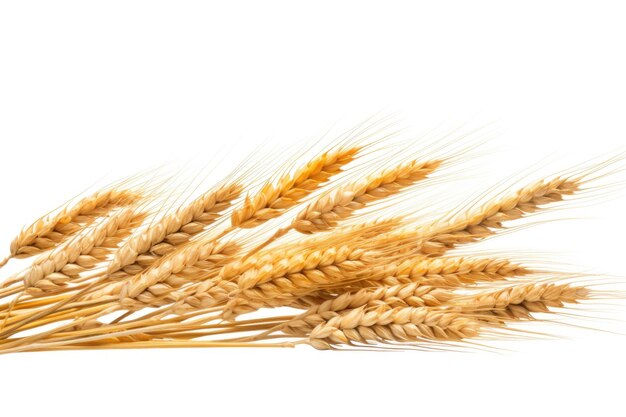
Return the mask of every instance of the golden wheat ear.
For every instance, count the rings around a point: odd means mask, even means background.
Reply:
[[[364,208],[366,205],[394,195],[426,178],[440,166],[443,161],[437,160],[421,162],[414,160],[339,188],[322,196],[303,209],[296,217],[290,227],[301,233],[308,234],[327,230],[353,215],[354,211]]]
[[[357,146],[351,146],[346,148],[340,148],[325,152],[311,160],[305,165],[299,168],[292,174],[287,174],[279,178],[275,184],[271,180],[265,184],[257,194],[251,197],[247,196],[242,206],[231,213],[231,223],[233,227],[252,228],[277,217],[300,202],[304,198],[330,180],[334,176],[342,172],[342,168],[353,160],[361,148]]]
[[[225,181],[210,189],[190,203],[183,205],[174,211],[149,224],[146,228],[140,229],[128,239],[116,253],[107,267],[107,273],[117,280],[128,278],[145,270],[164,256],[183,246],[194,238],[203,234],[230,209],[232,204],[241,194],[243,187],[236,179],[232,182]]]
[[[408,284],[416,284],[423,286],[448,289],[461,288],[480,283],[503,283],[515,278],[526,277],[535,271],[507,259],[496,258],[452,257],[429,257],[418,255],[396,261],[390,261],[379,270],[373,269],[367,279],[349,283],[348,288],[377,288]]]
[[[134,177],[120,181],[79,200],[74,203],[68,202],[62,208],[44,216],[22,230],[11,242],[9,255],[0,263],[0,267],[4,265],[12,258],[26,258],[55,248],[91,225],[97,220],[104,217],[116,208],[131,206],[146,198],[152,187],[151,180],[146,180],[147,174],[140,174]]]
[[[470,295],[457,295],[449,300],[450,308],[456,311],[484,316],[480,320],[500,322],[511,320],[511,321],[527,319],[532,319],[532,313],[546,313],[555,308],[560,308],[567,304],[575,304],[595,297],[596,292],[585,287],[575,286],[565,283],[548,282],[537,284],[533,283],[516,285],[497,290],[480,291]]]
[[[122,240],[130,234],[132,230],[140,225],[148,214],[136,206],[129,206],[115,211],[104,218],[97,224],[86,229],[71,239],[49,252],[39,257],[25,270],[12,276],[3,283],[1,287],[8,287],[20,281],[29,295],[41,295],[58,291],[63,288],[73,279],[78,278],[80,274],[94,268],[107,261],[108,257],[115,251]]]
[[[565,200],[574,199],[580,201],[586,198],[596,198],[608,189],[606,185],[596,186],[596,181],[621,169],[619,165],[623,164],[624,157],[620,156],[598,163],[592,163],[587,166],[531,183],[512,193],[509,192],[468,210],[451,212],[441,220],[420,228],[417,232],[421,253],[430,256],[439,256],[460,245],[479,241],[506,229],[505,223],[527,217],[535,213],[546,210]]]
[[[390,121],[391,117],[371,117],[341,135],[332,144],[302,165],[298,166],[291,173],[289,168],[264,183],[260,190],[251,196],[247,196],[242,206],[233,211],[231,215],[231,223],[233,228],[237,227],[245,229],[253,228],[278,217],[301,202],[332,179],[343,172],[347,165],[363,154],[365,150],[394,136],[398,132],[389,129],[396,123]],[[294,161],[299,158],[293,157]]]
[[[350,309],[330,314],[319,324],[305,334],[305,342],[318,349],[331,349],[336,346],[374,343],[381,344],[397,342],[448,341],[457,341],[477,336],[481,327],[479,322],[457,313],[449,312],[443,312],[426,307],[409,307],[393,308],[382,306],[376,310],[368,311],[363,308]]]

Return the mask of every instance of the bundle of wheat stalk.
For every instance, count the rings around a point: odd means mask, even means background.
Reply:
[[[381,133],[363,124],[306,161],[272,168],[276,173],[256,188],[251,184],[249,172],[235,172],[190,201],[173,203],[163,181],[139,177],[119,182],[39,219],[14,238],[2,267],[12,258],[32,258],[30,265],[6,278],[0,288],[0,353],[69,349],[176,347],[292,347],[303,343],[318,349],[448,348],[471,345],[485,337],[504,337],[515,323],[542,320],[545,313],[557,314],[580,303],[612,295],[577,283],[576,276],[530,266],[511,259],[468,254],[467,246],[503,232],[511,222],[603,187],[594,185],[619,158],[534,182],[443,213],[428,212],[430,207],[404,205],[427,188],[443,186],[438,173],[453,165],[468,149],[458,150],[453,141],[437,147],[390,152]],[[466,247],[463,255],[454,252]]]

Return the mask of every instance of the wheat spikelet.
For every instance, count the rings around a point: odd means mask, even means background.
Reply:
[[[307,234],[327,230],[337,225],[339,221],[346,219],[356,210],[363,208],[368,203],[388,197],[425,178],[442,164],[438,160],[423,162],[415,160],[385,171],[381,173],[347,185],[326,194],[310,204],[298,214],[292,225],[295,230]]]
[[[284,175],[279,179],[277,184],[268,181],[254,197],[246,197],[243,205],[231,214],[231,223],[233,227],[252,228],[278,216],[288,209],[296,205],[305,197],[325,183],[333,176],[339,174],[344,166],[351,162],[359,151],[360,147],[349,147],[326,152],[318,156],[299,169],[292,175]]]

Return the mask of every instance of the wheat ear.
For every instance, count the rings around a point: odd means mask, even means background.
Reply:
[[[147,252],[157,245],[162,243],[169,244],[180,243],[182,235],[191,236],[197,229],[198,222],[206,225],[215,221],[221,212],[228,208],[233,199],[237,198],[241,191],[241,186],[237,184],[225,184],[209,191],[190,204],[165,217],[148,228],[133,235],[117,250],[107,266],[106,270],[91,285],[86,287],[90,291],[85,295],[81,295],[85,290],[68,297],[62,303],[69,303],[78,298],[85,300],[94,300],[100,297],[106,297],[119,292],[124,284],[120,283],[107,283],[112,279],[123,280],[140,273],[162,256]],[[130,271],[118,271],[126,266]],[[186,231],[180,229],[185,226],[191,226]],[[168,237],[172,237],[171,241],[163,242]],[[161,246],[160,251],[169,252]]]
[[[138,212],[134,209],[126,209],[113,214],[107,218],[86,235],[71,241],[65,246],[49,256],[35,262],[23,278],[24,287],[29,295],[37,296],[57,291],[65,286],[85,272],[89,271],[106,262],[109,256],[114,253],[121,241],[143,222],[148,213]]]
[[[12,241],[10,247],[10,258],[22,258],[31,256],[46,250],[52,249],[92,223],[98,218],[105,215],[114,208],[133,204],[142,197],[136,193],[128,190],[114,188],[99,191],[88,197],[84,198],[74,205],[67,206],[60,211],[41,218],[29,226],[24,228]]]
[[[360,148],[356,147],[349,147],[334,150],[321,154],[299,169],[292,175],[283,175],[276,184],[270,181],[266,183],[256,195],[252,197],[247,196],[242,206],[231,213],[231,223],[233,227],[248,228],[253,228],[269,220],[277,217],[286,210],[296,205],[303,199],[329,180],[333,176],[342,172],[342,168],[354,159]]]
[[[427,307],[407,307],[393,308],[383,307],[369,311],[361,307],[334,313],[332,318],[326,319],[308,332],[308,343],[318,349],[331,349],[336,346],[356,343],[365,344],[372,342],[384,343],[389,342],[455,341],[477,336],[481,325],[475,320],[456,313],[433,310]]]
[[[242,273],[238,277],[238,289],[224,309],[224,317],[228,318],[263,307],[271,306],[275,307],[287,305],[293,300],[322,288],[335,286],[362,270],[369,264],[377,261],[377,253],[363,248],[356,248],[349,245],[331,247],[320,250],[310,250],[288,258],[267,259]],[[225,267],[221,272],[223,279],[229,279],[229,275],[224,275]]]
[[[147,291],[153,294],[159,294],[161,292],[161,285],[167,285],[167,280],[172,278],[181,279],[180,275],[185,274],[193,274],[197,269],[196,265],[200,262],[207,262],[213,257],[217,255],[219,260],[222,260],[221,255],[227,254],[236,251],[236,247],[234,247],[228,242],[221,243],[213,240],[195,242],[169,254],[164,257],[151,267],[144,272],[132,277],[121,286],[119,292],[120,303],[126,307],[131,307],[135,305],[139,302],[140,306],[144,306],[142,301],[139,297]],[[219,272],[219,268],[215,268],[215,276]],[[191,271],[184,270],[191,268]],[[176,286],[179,283],[172,283]]]
[[[535,272],[519,264],[506,259],[490,258],[457,257],[437,258],[430,258],[423,256],[418,256],[402,260],[396,263],[391,262],[379,271],[372,271],[373,279],[362,280],[349,285],[359,288],[363,288],[371,286],[389,286],[416,282],[421,285],[443,288],[455,288],[483,282],[503,281],[515,277],[523,277]]]
[[[147,307],[161,307],[171,305],[171,310],[179,315],[185,306],[178,302],[190,292],[200,294],[198,289],[206,286],[217,289],[207,291],[214,297],[214,302],[203,305],[203,308],[219,305],[225,300],[234,288],[234,283],[230,286],[223,285],[218,275],[222,266],[232,261],[239,255],[240,246],[233,242],[226,242],[222,245],[218,244],[208,255],[204,256],[193,265],[185,266],[181,271],[172,274],[163,280],[151,285],[134,297],[123,298],[121,302],[124,306],[132,310]],[[225,292],[224,288],[228,288],[230,292]],[[185,298],[185,301],[190,301],[190,298]]]
[[[9,286],[18,282],[22,282],[25,289],[35,287],[42,291],[46,291],[56,289],[65,284],[72,278],[77,277],[80,273],[92,268],[97,264],[106,260],[107,256],[111,254],[123,238],[145,218],[146,214],[133,207],[128,207],[117,211],[104,218],[99,224],[86,229],[75,237],[59,246],[49,253],[39,257],[24,271],[13,276],[6,280],[3,286]]]
[[[325,194],[310,204],[298,214],[291,227],[299,232],[308,234],[326,230],[336,226],[339,222],[351,216],[355,210],[362,209],[369,203],[386,198],[397,193],[419,181],[424,179],[441,165],[441,161],[436,160],[424,162],[415,160],[384,171],[380,173],[349,184]]]
[[[207,226],[215,222],[223,211],[227,210],[235,199],[239,197],[242,190],[241,185],[236,183],[223,185],[204,194],[189,204],[151,224],[147,229],[139,231],[129,239],[125,243],[115,255],[107,267],[107,274],[114,279],[124,279],[142,272],[164,255],[172,251],[175,247],[183,245],[193,237],[205,230]]]
[[[508,196],[485,204],[476,211],[463,215],[456,219],[446,223],[437,223],[419,232],[420,235],[425,236],[421,245],[421,252],[433,256],[441,256],[448,250],[460,244],[475,242],[494,234],[497,230],[503,228],[503,222],[519,219],[538,210],[543,206],[563,200],[564,196],[572,195],[579,189],[580,179],[557,178],[547,181],[539,181],[529,185]]]
[[[464,296],[457,296],[450,301],[451,308],[457,311],[485,315],[484,320],[491,321],[531,319],[532,313],[544,313],[549,312],[551,308],[563,307],[564,303],[573,304],[589,299],[592,293],[588,288],[565,284],[546,283],[542,284],[529,284],[517,285],[498,290],[484,291],[476,294]]]
[[[324,300],[312,305],[302,314],[274,327],[260,335],[255,336],[255,339],[281,330],[293,334],[302,334],[304,329],[310,330],[314,327],[335,316],[338,312],[363,307],[370,309],[376,309],[382,306],[391,308],[408,307],[441,306],[454,297],[454,293],[438,288],[421,286],[416,283],[410,283],[384,287],[365,288],[354,292],[346,292],[333,296],[329,296]]]

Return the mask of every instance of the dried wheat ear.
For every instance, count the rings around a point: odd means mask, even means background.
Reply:
[[[172,205],[167,185],[156,180],[126,180],[69,203],[26,227],[13,240],[0,268],[13,258],[32,258],[27,268],[6,276],[0,288],[0,353],[43,350],[172,347],[292,347],[306,344],[317,349],[472,349],[474,339],[520,334],[516,323],[558,318],[560,313],[620,294],[589,287],[590,277],[535,266],[511,259],[471,251],[472,244],[497,235],[527,217],[580,197],[594,196],[603,191],[604,172],[613,172],[621,158],[529,183],[457,209],[422,216],[432,205],[419,198],[431,188],[445,187],[445,170],[459,160],[454,144],[400,152],[408,158],[394,162],[382,140],[372,139],[371,126],[351,131],[343,139],[300,164],[301,154],[272,169],[277,173],[257,187],[252,187],[253,170],[233,174],[193,197]],[[278,315],[269,309],[281,307],[288,314]],[[463,247],[463,255],[453,252]]]

